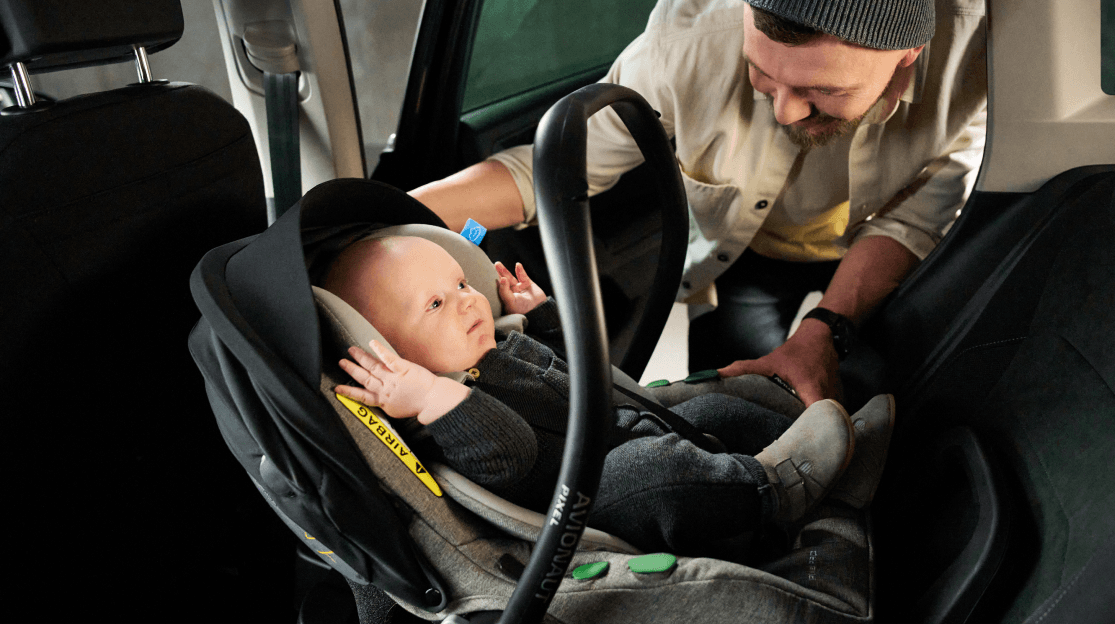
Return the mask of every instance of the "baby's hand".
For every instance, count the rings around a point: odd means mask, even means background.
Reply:
[[[504,307],[504,313],[526,314],[545,301],[547,296],[538,285],[531,281],[521,263],[516,263],[516,272],[514,276],[501,262],[497,261],[494,266],[500,276],[499,283],[499,295]]]
[[[360,348],[350,347],[349,353],[357,363],[346,359],[340,360],[340,367],[364,387],[336,386],[336,392],[365,404],[379,406],[392,418],[404,418],[417,417],[420,423],[427,424],[441,417],[466,398],[469,392],[467,387],[450,379],[439,377],[423,367],[393,354],[378,342],[373,340],[370,345],[378,360]]]

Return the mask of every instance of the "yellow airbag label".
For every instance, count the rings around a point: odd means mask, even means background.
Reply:
[[[336,563],[338,561],[333,557],[334,551],[328,550],[318,550],[314,548],[315,551],[324,556],[328,558],[330,562]],[[315,537],[311,536],[306,532],[304,530],[304,536],[306,540],[312,540],[316,541]]]
[[[336,398],[344,405],[397,456],[400,460],[414,475],[418,477],[427,488],[437,496],[442,496],[442,491],[432,476],[421,464],[416,457],[402,442],[394,431],[379,419],[369,408],[360,403],[340,394],[335,394]]]

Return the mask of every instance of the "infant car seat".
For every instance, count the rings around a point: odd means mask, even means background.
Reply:
[[[409,611],[429,620],[504,608],[533,549],[543,517],[496,498],[448,469],[423,463],[378,409],[340,402],[331,389],[348,378],[336,364],[348,345],[365,345],[373,331],[366,321],[338,299],[311,287],[311,276],[318,279],[337,250],[381,227],[405,224],[404,231],[419,232],[474,255],[460,263],[469,271],[486,269],[489,276],[467,276],[500,310],[492,267],[479,249],[443,229],[436,216],[403,193],[372,181],[335,180],[316,187],[263,234],[215,248],[200,261],[190,284],[203,317],[190,337],[190,348],[201,370],[223,437],[258,489],[289,527],[358,589],[369,583],[381,589]],[[674,563],[657,572],[639,572],[642,554],[615,537],[588,531],[576,552],[568,555],[571,569],[592,563],[608,571],[589,579],[566,578],[555,591],[547,621],[580,622],[629,621],[690,621],[699,603],[702,615],[725,621],[870,621],[871,543],[861,514],[831,514],[804,525],[789,552],[759,568],[707,558],[653,557],[649,563]]]
[[[349,379],[335,363],[350,345],[364,346],[375,332],[360,315],[336,298],[313,287],[339,249],[385,226],[430,237],[456,255],[470,282],[500,310],[494,269],[481,251],[446,231],[438,218],[406,194],[375,182],[337,179],[315,188],[263,234],[214,249],[201,260],[190,283],[203,317],[189,339],[225,440],[262,495],[290,528],[348,580],[358,597],[372,584],[412,613],[427,619],[489,621],[495,611],[507,609],[499,621],[691,621],[698,603],[704,616],[727,621],[854,622],[872,619],[872,550],[865,514],[822,506],[789,536],[792,545],[752,567],[736,562],[663,553],[644,555],[612,535],[569,528],[558,491],[550,517],[512,506],[444,467],[423,464],[407,444],[421,430],[400,433],[378,409],[338,399],[332,388]],[[567,332],[565,349],[571,372],[570,424],[560,483],[581,485],[567,474],[594,462],[577,454],[604,450],[599,438],[587,446],[585,432],[610,422],[612,400],[605,383],[585,395],[584,370],[605,362],[600,378],[638,389],[634,382],[606,366],[606,345],[580,343],[603,342],[598,292],[592,279],[591,250],[584,251],[590,231],[574,210],[563,220],[540,208],[548,259],[559,272],[558,304]],[[676,168],[660,125],[633,123],[628,117],[655,118],[643,99],[626,89],[599,85],[570,96],[576,118],[541,123],[538,171],[583,169],[583,132],[587,116],[609,102],[603,90],[621,90],[618,110],[644,152],[668,174]],[[572,162],[547,159],[551,127],[580,127],[571,137]],[[570,186],[539,184],[539,192],[584,205],[583,178]],[[787,403],[785,394],[758,392],[754,396],[777,396],[789,416],[801,411],[801,403]],[[745,378],[738,381],[769,390],[773,382]],[[657,146],[649,155],[644,140],[650,126]],[[591,293],[567,286],[577,276]],[[598,362],[582,355],[597,348]],[[585,320],[568,312],[586,309]],[[596,485],[584,486],[591,498]]]

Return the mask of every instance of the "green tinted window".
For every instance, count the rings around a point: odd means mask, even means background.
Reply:
[[[467,112],[501,99],[562,78],[595,68],[609,65],[628,43],[643,31],[655,0],[484,0],[469,69],[462,111]]]
[[[1102,0],[1101,7],[1101,88],[1106,94],[1115,95],[1115,0]]]

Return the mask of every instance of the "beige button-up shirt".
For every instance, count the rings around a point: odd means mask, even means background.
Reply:
[[[983,0],[936,0],[936,35],[916,61],[906,90],[889,112],[883,99],[871,109],[853,134],[803,155],[776,122],[768,97],[752,88],[743,56],[745,4],[740,0],[660,0],[650,17],[647,29],[619,56],[602,82],[618,83],[638,91],[660,115],[667,134],[676,138],[676,151],[690,207],[690,239],[679,300],[695,300],[694,294],[709,293],[715,306],[714,280],[738,258],[773,212],[779,222],[803,224],[830,213],[840,202],[849,201],[848,226],[835,243],[845,248],[862,236],[889,236],[923,259],[947,231],[972,190],[984,148],[986,129],[986,66]],[[612,188],[621,175],[644,160],[619,117],[608,108],[590,118],[588,137],[588,180],[590,195]],[[519,146],[491,156],[509,169],[522,195],[526,225],[535,222],[531,146]]]

